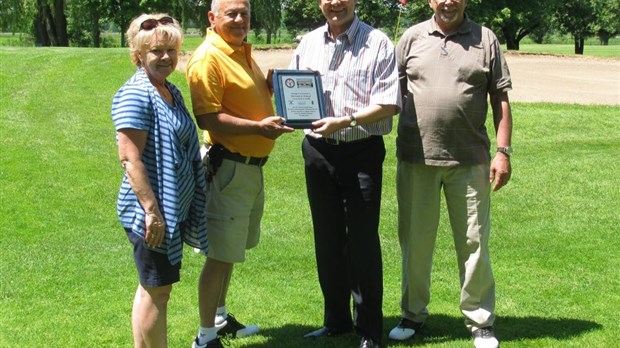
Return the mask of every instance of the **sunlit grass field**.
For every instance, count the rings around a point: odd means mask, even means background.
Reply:
[[[556,55],[575,56],[574,49],[574,45],[568,44],[521,44],[518,52],[525,53],[547,54]],[[590,56],[616,58],[620,59],[620,44],[614,45],[585,45],[583,56]]]
[[[112,95],[135,72],[125,49],[29,48],[0,48],[0,245],[2,249],[0,268],[0,347],[132,347],[130,323],[131,304],[137,281],[130,246],[116,218],[115,203],[122,172],[117,156],[110,110]],[[615,347],[620,341],[620,251],[619,190],[620,107],[514,103],[513,178],[508,186],[493,195],[493,226],[491,249],[497,285],[497,334],[504,347]],[[259,325],[262,330],[259,336],[229,341],[229,347],[307,347],[303,334],[321,325],[323,305],[316,274],[311,227],[300,150],[301,132],[281,137],[265,169],[267,202],[260,245],[248,253],[247,262],[236,267],[227,307],[243,322]],[[430,319],[418,337],[406,343],[384,341],[387,347],[472,347],[458,308],[458,275],[447,218],[443,213],[435,256]],[[400,320],[400,251],[396,234],[395,159],[395,131],[385,138],[387,148],[381,222],[381,233],[384,263],[384,335]],[[203,260],[186,247],[181,282],[174,286],[169,311],[169,346],[188,348],[198,326],[197,281]],[[357,347],[359,339],[351,335],[311,342],[315,348]],[[188,99],[189,94],[182,74],[176,72],[170,77]]]
[[[574,44],[560,43],[536,44],[528,39],[524,39],[520,46],[519,53],[528,53],[558,55],[574,55]],[[591,38],[586,41],[586,45],[584,49],[584,56],[592,56],[616,58],[620,58],[620,38],[611,38],[608,45],[600,45],[596,38]],[[274,37],[272,44],[266,44],[264,34],[257,38],[252,31],[247,39],[252,43],[256,49],[281,48],[288,48],[296,46],[287,33],[281,33],[278,37]],[[0,33],[0,47],[4,46],[15,47],[32,47],[34,44],[31,37],[26,34],[22,34]],[[182,49],[185,51],[193,51],[201,44],[204,38],[198,34],[196,30],[192,30],[191,33],[186,35]],[[120,47],[120,33],[103,33],[104,44],[113,47]]]

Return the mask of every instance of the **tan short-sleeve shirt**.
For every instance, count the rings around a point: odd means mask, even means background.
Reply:
[[[506,92],[511,89],[511,81],[509,71],[498,40],[492,31],[473,22],[466,18],[456,33],[445,36],[437,26],[434,18],[410,28],[404,33],[397,46],[397,60],[399,76],[403,93],[406,98],[399,120],[397,144],[397,155],[402,160],[430,165],[447,166],[480,164],[490,161],[489,147],[490,143],[485,124],[488,107],[487,99],[489,94]]]

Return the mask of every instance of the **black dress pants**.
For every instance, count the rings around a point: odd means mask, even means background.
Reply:
[[[374,136],[364,140],[336,145],[329,144],[323,140],[306,136],[302,144],[308,197],[312,215],[318,276],[324,299],[324,326],[338,330],[346,330],[354,326],[358,334],[381,342],[383,326],[382,300],[383,292],[382,257],[378,230],[381,200],[382,176],[382,168],[385,157],[385,148],[382,136]],[[353,301],[353,319],[351,312],[351,297]]]

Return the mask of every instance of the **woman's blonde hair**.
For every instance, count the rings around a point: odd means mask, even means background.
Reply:
[[[142,52],[151,48],[154,42],[160,40],[168,43],[175,47],[180,48],[184,38],[182,30],[177,20],[173,19],[173,23],[167,24],[163,24],[159,23],[156,27],[150,30],[141,29],[142,23],[150,19],[160,20],[165,17],[173,18],[164,13],[158,13],[156,14],[143,14],[135,18],[130,24],[126,34],[129,47],[131,60],[134,65],[140,66],[141,62],[139,57]]]

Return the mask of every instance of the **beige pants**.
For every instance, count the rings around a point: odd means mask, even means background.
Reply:
[[[430,299],[431,272],[433,255],[439,221],[441,196],[442,189],[445,196],[457,257],[461,285],[460,308],[466,318],[465,323],[469,330],[494,325],[495,286],[489,256],[490,212],[489,164],[469,166],[445,167],[430,166],[399,161],[397,172],[397,192],[399,211],[399,225],[398,229],[403,261],[402,304],[403,317],[418,322],[423,322],[428,315],[428,306]]]

